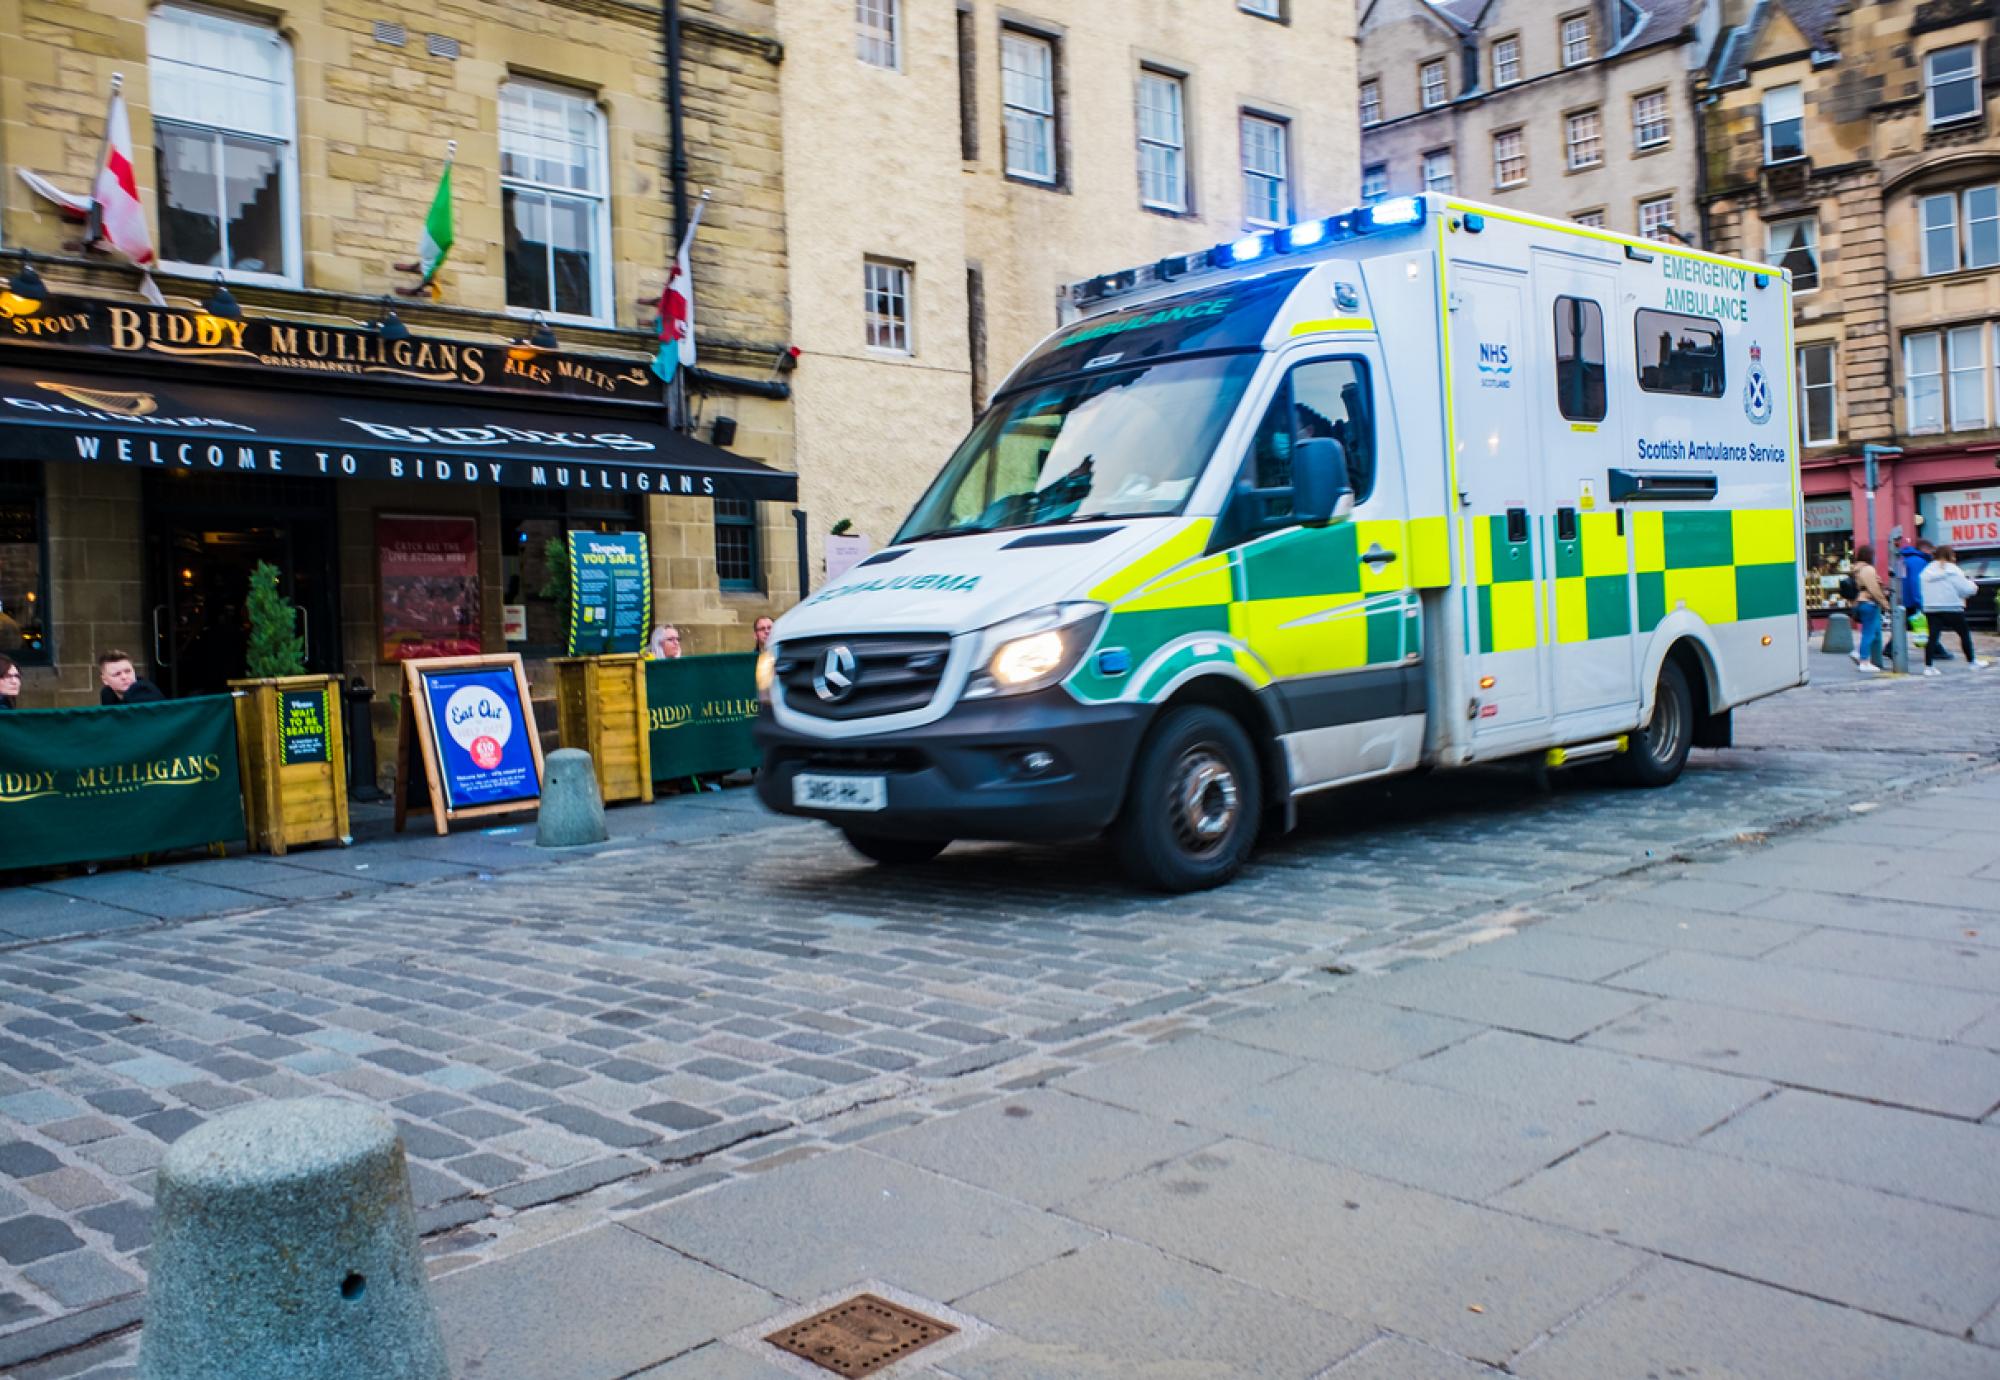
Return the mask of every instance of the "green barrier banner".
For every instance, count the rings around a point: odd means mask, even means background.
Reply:
[[[165,702],[91,708],[0,712],[0,869],[47,865],[160,852],[245,837],[232,696],[220,695]]]
[[[656,781],[754,767],[758,760],[751,733],[757,712],[754,653],[674,658],[646,662],[646,682],[652,774]]]

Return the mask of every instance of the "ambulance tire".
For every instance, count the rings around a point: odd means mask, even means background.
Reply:
[[[1627,751],[1613,760],[1613,775],[1624,785],[1649,788],[1670,785],[1680,776],[1692,746],[1694,723],[1694,700],[1683,669],[1671,658],[1662,664],[1654,700],[1654,712],[1648,724],[1630,735]]]
[[[1152,890],[1175,893],[1211,888],[1226,882],[1238,871],[1257,841],[1263,810],[1263,791],[1256,749],[1237,720],[1217,708],[1188,704],[1168,711],[1153,727],[1140,748],[1123,811],[1111,830],[1110,837],[1122,867],[1135,882]]]
[[[908,839],[869,834],[842,829],[845,840],[854,850],[879,865],[886,866],[914,865],[930,861],[947,848],[952,840],[936,839]]]

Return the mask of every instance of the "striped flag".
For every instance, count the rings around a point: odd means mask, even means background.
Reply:
[[[694,331],[694,299],[692,286],[690,254],[692,242],[709,195],[705,191],[691,217],[658,304],[660,345],[651,366],[656,376],[670,384],[681,366],[694,366],[696,358]]]
[[[400,271],[420,274],[420,280],[414,287],[397,290],[401,295],[414,296],[427,290],[434,300],[442,295],[435,280],[454,243],[452,183],[452,168],[455,160],[456,140],[447,145],[447,156],[433,200],[425,220],[415,262],[394,265]]]

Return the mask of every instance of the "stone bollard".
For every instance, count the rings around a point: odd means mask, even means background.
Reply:
[[[255,1103],[229,1111],[176,1141],[157,1172],[155,1233],[139,1368],[140,1380],[451,1380],[418,1246],[403,1146],[390,1119],[364,1106],[328,1097]]]
[[[545,776],[539,810],[536,844],[542,847],[570,847],[604,842],[608,838],[604,808],[591,757],[586,750],[563,748],[548,753],[545,760]]]
[[[1856,649],[1852,623],[1845,613],[1835,612],[1828,616],[1821,649],[1823,653],[1850,654]]]

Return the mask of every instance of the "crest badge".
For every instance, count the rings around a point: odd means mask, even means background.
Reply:
[[[1760,345],[1754,342],[1749,347],[1750,365],[1743,388],[1742,397],[1745,414],[1752,424],[1761,426],[1769,422],[1774,412],[1774,401],[1771,382],[1761,363],[1762,351]]]

